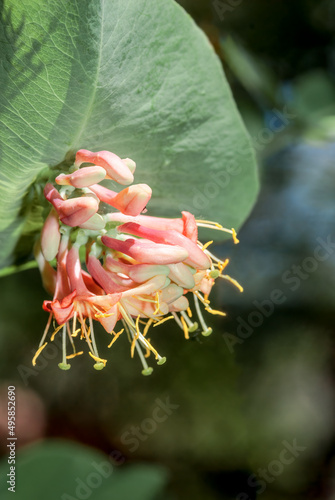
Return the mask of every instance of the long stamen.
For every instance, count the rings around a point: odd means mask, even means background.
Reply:
[[[71,366],[68,362],[67,364],[66,349],[66,339],[67,329],[66,324],[63,325],[62,336],[62,362],[58,364],[59,368],[63,370],[67,370],[70,369]]]
[[[72,327],[72,336],[77,336],[75,335],[76,329],[77,313],[77,312],[76,310],[74,313]]]
[[[163,323],[171,319],[173,319],[175,318],[171,315],[157,322],[152,326],[155,327],[162,324]]]
[[[50,341],[53,341],[55,336],[62,327],[66,325],[61,324],[63,325],[58,326],[54,331],[51,336]]]
[[[155,299],[156,299],[157,306],[154,312],[154,315],[156,315],[160,312],[162,314],[163,314],[160,310],[159,292],[157,292],[156,295]]]
[[[233,238],[234,244],[238,244],[239,242],[236,232],[234,228],[230,229],[225,228],[221,225],[215,222],[211,221],[205,221],[197,220],[195,221],[198,227],[202,227],[212,229],[218,230],[231,234]]]
[[[208,307],[205,308],[206,311],[214,315],[217,315],[226,316],[226,313],[223,312],[218,310],[215,310],[208,306]]]
[[[153,319],[152,318],[147,321],[149,322],[147,322],[143,332],[143,336],[145,337],[150,327],[153,322]]]
[[[205,244],[203,245],[201,249],[203,250],[201,251],[207,250],[205,249],[213,243],[213,240],[212,240],[210,241],[209,241]]]
[[[123,332],[124,330],[124,328],[120,330],[120,331],[116,333],[112,332],[114,333],[114,337],[110,344],[108,346],[109,349],[113,344],[119,337]]]
[[[66,359],[71,359],[75,357],[83,354],[85,352],[83,351],[79,351],[81,352],[76,352],[70,355],[68,355],[67,354]]]
[[[101,358],[95,355],[90,352],[89,351],[89,355],[97,362],[94,365],[94,367],[96,370],[100,370],[106,366],[107,360]]]
[[[198,323],[196,322],[192,322],[189,318],[185,313],[184,311],[181,311],[181,314],[188,326],[188,331],[191,333],[195,331],[198,327]]]
[[[153,368],[148,366],[148,365],[141,349],[141,348],[137,342],[136,344],[136,348],[139,356],[142,363],[143,369],[141,373],[145,376],[151,375],[153,371]]]
[[[75,355],[76,351],[75,346],[73,340],[72,335],[71,337],[71,332],[69,324],[70,323],[66,323],[68,336],[73,349],[73,352]],[[69,356],[66,357],[69,358]]]
[[[185,339],[189,339],[189,331],[186,323],[182,315],[180,318],[180,319],[183,326],[184,336],[185,334]]]
[[[86,329],[86,325],[81,313],[81,311],[79,311],[79,317],[82,329],[81,330],[82,334],[85,338],[91,353],[94,355],[95,355],[91,344],[92,344],[89,338],[88,333]]]
[[[125,321],[123,325],[127,325],[127,330],[128,332],[131,336],[130,342],[132,342],[132,340],[135,334],[138,333],[138,336],[136,340],[138,339],[145,348],[149,348],[153,354],[154,354],[156,359],[159,359],[160,357],[158,353],[150,343],[142,334],[138,328],[138,332],[136,329],[136,326],[132,318],[127,312],[121,304],[119,304],[119,308],[122,315]]]
[[[39,355],[41,352],[45,347],[48,343],[49,342],[45,342],[36,352],[32,360],[32,365],[35,366],[36,364],[36,360]]]
[[[173,315],[176,322],[181,329],[182,330],[184,330],[184,328],[178,316],[175,312],[172,312],[172,316]]]
[[[221,275],[221,273],[219,277],[224,279],[230,282],[237,287],[240,292],[243,292],[244,289],[243,288],[236,280],[232,278],[228,275]]]
[[[94,360],[95,358],[96,364],[95,362],[94,367],[96,370],[100,370],[106,366],[107,360],[100,358],[97,347],[95,339],[93,324],[92,318],[90,314],[89,317],[88,315],[89,319],[90,328],[92,343],[94,351],[94,356],[90,353],[89,353]]]
[[[50,313],[49,316],[45,329],[42,336],[41,340],[39,344],[39,348],[41,347],[44,342],[46,336],[48,332],[51,322],[52,317],[52,313]]]
[[[136,322],[135,326],[136,330],[133,336],[133,340],[131,346],[131,355],[132,359],[134,357],[134,353],[136,342],[138,339],[140,335],[139,324],[139,320],[140,316],[137,316],[136,321]]]
[[[194,293],[194,301],[197,314],[201,325],[203,329],[202,334],[204,336],[209,336],[212,332],[212,328],[208,327],[206,324],[202,315],[198,299],[196,295]]]
[[[195,291],[193,292],[197,297],[206,307],[208,306],[210,302],[209,300],[204,298],[198,291]]]

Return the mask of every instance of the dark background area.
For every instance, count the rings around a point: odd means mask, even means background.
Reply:
[[[243,284],[245,291],[241,294],[227,282],[221,282],[213,300],[216,308],[227,312],[227,318],[207,318],[215,330],[210,338],[196,337],[186,342],[181,333],[168,324],[155,333],[154,343],[169,360],[149,377],[141,377],[139,362],[130,359],[128,342],[117,342],[111,350],[100,353],[109,357],[108,369],[98,372],[92,370],[90,361],[83,358],[72,364],[71,373],[58,370],[58,349],[32,369],[31,361],[47,319],[40,305],[46,297],[36,269],[1,278],[1,385],[0,431],[5,438],[7,430],[6,411],[7,385],[16,385],[18,405],[17,421],[18,443],[24,456],[50,439],[87,445],[101,451],[122,479],[122,472],[151,465],[159,478],[155,487],[142,498],[230,500],[260,499],[265,500],[335,499],[335,367],[334,350],[335,252],[334,244],[335,194],[335,1],[224,0],[215,2],[192,0],[180,2],[208,36],[222,62],[238,107],[251,136],[259,160],[261,191],[255,208],[239,233],[240,245],[234,246],[229,242],[216,246],[214,252],[222,258],[230,257],[229,274]],[[91,488],[90,498],[134,498],[125,493],[98,497],[99,489]],[[56,484],[62,478],[50,467],[49,472]],[[6,460],[8,450],[4,439],[1,451]],[[74,496],[75,483],[71,482],[66,490]],[[102,345],[108,341],[106,332],[101,331]],[[139,487],[144,480],[140,477],[131,483]],[[156,421],[157,407],[161,408],[161,421]]]

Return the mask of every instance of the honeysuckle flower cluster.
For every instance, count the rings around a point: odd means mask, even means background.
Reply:
[[[216,279],[222,278],[231,282],[242,292],[242,287],[224,272],[229,260],[221,261],[208,250],[211,241],[203,245],[198,239],[198,227],[204,227],[231,233],[234,243],[238,242],[234,229],[225,229],[219,223],[195,219],[191,213],[184,211],[180,218],[171,219],[146,216],[146,206],[151,196],[151,188],[145,184],[132,185],[136,163],[129,159],[122,159],[108,151],[93,152],[86,150],[78,150],[71,173],[56,176],[55,184],[47,183],[44,189],[44,196],[53,207],[46,219],[35,253],[45,288],[54,298],[43,302],[43,308],[50,315],[38,349],[32,361],[34,366],[38,356],[48,343],[47,338],[52,342],[59,331],[62,338],[62,360],[58,366],[65,371],[71,367],[69,360],[84,353],[74,345],[85,340],[95,369],[101,370],[107,363],[100,355],[93,322],[98,321],[111,337],[109,347],[121,336],[129,337],[131,357],[137,353],[142,363],[144,375],[150,375],[153,369],[148,363],[148,358],[154,358],[158,365],[167,361],[153,346],[148,336],[149,331],[169,320],[174,320],[183,332],[186,339],[200,331],[203,336],[211,335],[212,329],[207,325],[201,309],[212,314],[226,315],[210,306],[209,296]],[[127,187],[116,193],[100,184],[105,178]],[[194,303],[191,308],[189,300],[192,294]]]

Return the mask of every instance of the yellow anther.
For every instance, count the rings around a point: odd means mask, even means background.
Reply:
[[[207,247],[213,243],[213,240],[212,240],[210,241],[209,241],[205,244],[202,246],[202,251],[204,251]]]
[[[155,327],[162,324],[163,323],[168,320],[173,319],[175,318],[171,315],[172,316],[169,316],[157,322],[153,325]]]
[[[183,317],[181,316],[180,315],[181,324],[182,322],[185,338],[185,339],[189,339],[189,333],[187,325]]]
[[[76,337],[81,330],[80,328],[78,329],[71,334],[72,337]]]
[[[187,311],[188,316],[191,318],[192,316],[192,312],[189,306],[186,311]]]
[[[113,344],[119,337],[122,333],[123,333],[124,329],[121,329],[118,333],[113,332],[114,336],[113,340],[111,342],[108,346],[109,349]]]
[[[63,329],[64,324],[63,324],[59,326],[55,329],[55,330],[51,336],[50,340],[53,341],[55,336],[62,327]]]
[[[238,240],[236,232],[234,228],[232,228],[232,235],[234,243],[234,244],[238,244],[239,242],[239,240]]]
[[[145,337],[150,327],[153,322],[153,319],[150,318],[147,322],[143,332],[143,336]]]
[[[162,313],[160,310],[159,293],[160,292],[156,292],[155,301],[155,302],[157,305],[157,306],[154,312],[154,315],[158,314],[160,311],[161,315]]]
[[[134,355],[134,352],[136,344],[136,342],[138,339],[140,335],[139,325],[139,321],[140,315],[138,315],[136,319],[136,323],[135,324],[136,328],[136,332],[133,338],[131,345],[131,356],[133,359]]]
[[[115,314],[116,313],[101,313],[97,314],[97,313],[94,315],[96,319],[101,318],[106,318],[111,316]]]
[[[224,312],[212,309],[213,308],[206,307],[205,310],[210,313],[214,315],[217,315],[226,316],[226,312],[225,314]]]
[[[221,274],[222,272],[229,263],[229,259],[227,259],[229,258],[225,259],[225,261],[218,262],[217,266]]]
[[[146,352],[144,356],[146,358],[148,358],[150,356],[151,352],[149,348],[147,346],[146,348]],[[149,339],[148,340],[149,342]]]
[[[83,351],[79,351],[81,352],[74,353],[70,355],[66,356],[66,359],[71,359],[79,355],[82,355],[83,353]]]
[[[216,222],[211,221],[207,220],[195,220],[196,223],[203,224],[201,223],[206,224],[212,224],[216,227],[220,229],[223,229],[223,226]]]
[[[45,342],[36,352],[32,360],[32,365],[35,366],[36,364],[36,360],[39,355],[43,349],[44,349],[48,342]]]
[[[206,306],[211,303],[210,302],[210,301],[201,296],[201,294],[197,291],[194,292],[194,293],[201,302]]]
[[[220,275],[221,278],[225,279],[230,282],[239,289],[240,292],[243,292],[244,290],[242,286],[236,280],[232,278],[228,275]]]
[[[103,363],[104,367],[106,365],[107,361],[107,360],[100,358],[97,356],[96,356],[90,352],[89,351],[89,355],[97,362]]]

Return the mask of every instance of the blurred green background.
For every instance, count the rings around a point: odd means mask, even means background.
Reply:
[[[227,318],[208,318],[215,330],[211,337],[186,340],[176,328],[164,325],[151,337],[161,354],[169,358],[165,366],[157,367],[151,377],[141,377],[138,360],[131,360],[126,339],[100,353],[109,360],[106,370],[95,372],[89,359],[74,359],[70,372],[59,371],[60,349],[53,345],[33,370],[30,361],[42,334],[47,318],[40,305],[46,297],[36,269],[1,278],[0,297],[1,362],[0,413],[1,452],[1,499],[11,498],[8,491],[7,386],[15,384],[17,400],[17,498],[22,499],[158,499],[291,500],[310,499],[335,500],[334,340],[335,266],[334,232],[335,202],[335,0],[295,0],[286,3],[275,0],[186,0],[180,2],[208,36],[222,62],[238,106],[258,156],[262,189],[256,206],[240,232],[238,246],[227,243],[215,247],[215,254],[230,258],[229,274],[239,280],[246,290],[242,295],[225,281],[218,286],[213,299],[214,306],[227,312]],[[108,345],[108,334],[100,330],[100,346]]]

